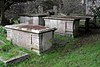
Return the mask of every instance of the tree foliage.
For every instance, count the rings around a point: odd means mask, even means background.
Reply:
[[[82,5],[81,0],[63,0],[63,7],[62,12],[68,15],[70,15],[72,13],[76,13],[76,14],[80,13],[84,13],[85,12],[84,9],[85,9],[83,3]]]
[[[1,15],[1,23],[0,24],[3,25],[9,24],[6,18],[5,17],[5,11],[10,9],[11,5],[15,4],[16,3],[29,1],[36,1],[34,0],[1,0],[1,6],[0,4],[1,8],[1,11],[0,9]]]

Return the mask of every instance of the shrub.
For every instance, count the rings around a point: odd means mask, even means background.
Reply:
[[[93,13],[94,17],[94,19],[93,19],[96,24],[97,20],[96,19],[100,19],[100,7],[96,7],[98,6],[94,7],[96,8],[90,7],[90,9]],[[99,20],[99,21],[100,21],[100,20]]]
[[[8,44],[4,44],[6,45],[1,45],[0,50],[0,51],[7,52],[12,48],[12,45]]]

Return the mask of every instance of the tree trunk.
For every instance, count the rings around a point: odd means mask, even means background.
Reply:
[[[7,18],[5,16],[5,11],[2,10],[1,13],[1,21],[0,25],[5,26],[5,25],[9,25],[10,23],[8,19],[7,21]]]
[[[5,17],[4,10],[1,10],[1,21],[0,25],[5,25]]]
[[[5,25],[4,20],[5,22],[5,16],[4,5],[4,1],[2,1],[2,5],[1,12],[1,21],[0,25]]]
[[[7,2],[3,1],[2,2],[1,14],[1,21],[0,25],[4,26],[10,23],[8,22],[10,21],[6,21],[8,20],[5,18],[5,13],[6,9],[4,8],[6,8],[5,3]]]

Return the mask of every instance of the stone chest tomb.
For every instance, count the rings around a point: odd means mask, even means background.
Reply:
[[[29,24],[40,25],[45,26],[45,23],[43,17],[49,16],[46,14],[29,14],[31,15],[26,14],[24,15],[20,15],[20,23]]]
[[[7,31],[7,39],[11,41],[15,44],[17,44],[17,45],[28,49],[36,52],[40,54],[40,53],[45,51],[49,49],[52,45],[52,43],[54,32],[56,29],[54,28],[50,28],[38,25],[24,24],[19,24],[15,25],[9,25],[5,26],[5,27]]]
[[[84,21],[85,22],[84,25],[85,31],[88,31],[89,29],[89,20],[93,17],[89,16],[52,16],[50,17],[44,17],[45,23],[46,28],[47,27],[54,28],[54,27],[58,29],[54,32],[58,33],[63,34],[71,35],[72,37],[80,35],[79,34],[79,30],[78,32],[80,25],[81,22],[79,21]]]
[[[46,28],[47,27],[54,28],[54,27],[58,29],[54,32],[61,34],[65,34],[69,35],[73,37],[73,36],[77,36],[78,34],[78,30],[80,18],[74,17],[60,16],[62,17],[44,17],[45,23]]]

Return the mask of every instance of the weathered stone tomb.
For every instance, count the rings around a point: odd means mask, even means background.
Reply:
[[[58,29],[54,32],[61,34],[65,34],[70,35],[73,37],[73,36],[77,36],[78,35],[78,31],[79,23],[80,19],[76,17],[44,17],[45,22],[45,26],[52,28],[54,28],[54,27]]]
[[[31,15],[33,14],[29,15],[27,14],[25,15],[21,15],[20,18],[20,23],[29,24],[40,25],[45,26],[45,23],[43,17],[49,16],[46,14],[37,14]]]
[[[80,22],[81,24],[80,19],[81,21],[84,20],[85,22],[84,26],[86,31],[90,30],[89,29],[89,20],[93,17],[87,16],[54,16],[50,17],[44,17],[45,23],[46,28],[47,27],[54,28],[54,27],[58,29],[54,32],[61,34],[71,35],[72,37],[77,36],[79,35],[79,31],[78,31],[80,26]]]
[[[50,49],[51,45],[52,47],[52,42],[54,34],[54,31],[57,29],[53,28],[50,28],[38,25],[26,24],[18,24],[16,25],[9,25],[5,26],[5,27],[7,31],[7,39],[11,41],[15,44],[17,44],[17,45],[28,49],[36,52],[40,54],[40,53],[45,51],[49,49]]]

